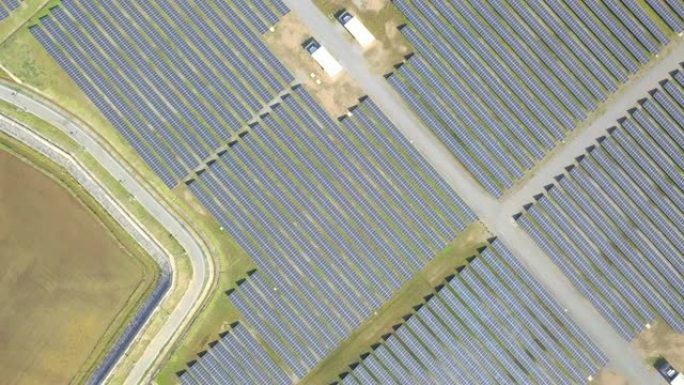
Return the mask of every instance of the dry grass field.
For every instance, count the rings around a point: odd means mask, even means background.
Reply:
[[[127,252],[87,206],[65,189],[62,185],[35,168],[0,148],[0,267],[0,371],[2,384],[66,384],[82,376],[91,364],[91,357],[97,357],[135,304],[132,300],[145,293],[153,277],[146,276],[145,266],[138,257]]]

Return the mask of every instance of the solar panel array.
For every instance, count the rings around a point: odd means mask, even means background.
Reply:
[[[351,366],[352,370],[340,376],[344,385],[463,384],[555,384],[585,384],[587,377],[598,372],[607,359],[566,315],[560,307],[499,240],[494,240],[471,262],[444,283],[426,302],[390,335],[357,363]]]
[[[32,33],[169,188],[186,176],[219,148],[292,81],[293,77],[261,41],[260,35],[287,10],[280,0],[237,1],[221,0],[213,2],[197,1],[176,1],[137,2],[126,0],[99,2],[80,0],[65,0],[36,26],[31,27]]]
[[[684,31],[684,22],[680,11],[684,5],[683,0],[649,1],[651,9],[643,9],[636,0],[581,1],[537,0],[526,2],[506,0],[436,0],[432,1],[392,0],[410,22],[400,30],[417,52],[387,78],[390,83],[459,160],[489,192],[498,197],[509,188],[548,151],[593,110],[666,43],[672,31]],[[671,30],[660,29],[659,25],[668,25]]]
[[[180,384],[185,385],[208,385],[213,384],[230,385],[234,384],[239,385],[277,385],[292,384],[291,380],[243,325],[237,323],[220,339],[210,344],[210,348],[201,354],[199,359],[186,371],[180,375]]]
[[[6,18],[11,14],[9,13],[15,10],[20,6],[21,0],[0,0],[0,21],[4,20]]]
[[[188,187],[256,262],[259,271],[248,278],[230,297],[246,319],[300,377],[322,359],[388,298],[475,219],[474,214],[368,98],[354,110],[353,115],[334,122],[302,87],[297,87],[265,116],[193,181]]]
[[[679,334],[684,331],[684,173],[684,73],[676,71],[635,108],[623,119],[583,155],[541,195],[518,216],[517,221],[553,259],[575,285],[626,339],[631,339],[659,315]]]

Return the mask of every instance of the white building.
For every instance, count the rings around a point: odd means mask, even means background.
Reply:
[[[311,38],[305,42],[303,46],[309,53],[319,64],[330,77],[334,77],[344,69],[339,62],[333,57],[327,49],[319,44],[315,39]]]
[[[355,17],[345,10],[343,10],[338,13],[337,20],[346,28],[364,49],[369,48],[376,39],[372,34],[362,23],[357,17]]]

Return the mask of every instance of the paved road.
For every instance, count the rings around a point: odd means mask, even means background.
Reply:
[[[466,170],[453,158],[449,152],[403,103],[401,99],[381,76],[373,74],[368,70],[360,48],[345,38],[341,27],[321,14],[309,0],[284,0],[316,34],[316,38],[332,52],[393,122],[413,143],[473,209],[492,232],[499,236],[519,257],[531,271],[556,297],[578,323],[610,357],[612,366],[624,374],[632,384],[660,384],[656,374],[646,368],[641,359],[617,334],[588,302],[579,294],[561,272],[524,232],[514,225],[510,216],[526,201],[577,155],[585,147],[631,105],[670,70],[675,68],[674,62],[683,56],[681,46],[626,89],[613,103],[609,112],[600,117],[580,135],[552,156],[524,186],[498,201],[485,192]],[[120,160],[111,155],[89,130],[53,107],[22,95],[13,96],[10,89],[0,85],[0,97],[25,108],[69,134],[88,151],[141,202],[146,209],[176,237],[188,253],[193,267],[193,279],[189,288],[160,331],[153,339],[127,379],[126,384],[135,384],[148,381],[148,371],[176,337],[181,327],[191,316],[205,294],[212,270],[209,257],[202,245],[184,223],[162,205],[133,175]]]
[[[19,93],[0,83],[0,98],[24,109],[50,123],[71,137],[93,156],[114,178],[123,181],[122,184],[140,203],[181,245],[188,255],[193,271],[192,281],[176,307],[170,314],[157,334],[152,338],[142,356],[136,363],[126,380],[125,384],[138,384],[150,381],[150,370],[167,351],[179,335],[179,333],[191,318],[207,294],[209,285],[214,274],[210,256],[202,241],[186,223],[163,204],[150,191],[146,185],[137,179],[137,175],[128,168],[125,163],[103,144],[90,129],[56,107],[44,101]],[[174,285],[171,290],[175,287],[175,261],[169,260],[174,273]],[[151,255],[161,257],[158,250]],[[138,239],[135,232],[131,234]],[[141,232],[142,227],[138,226]]]
[[[369,71],[360,47],[350,40],[341,26],[321,13],[310,0],[285,0],[285,2],[314,33],[314,37],[337,58],[354,79],[363,85],[365,91],[400,130],[428,160],[483,221],[490,231],[498,236],[518,257],[529,270],[555,297],[577,323],[610,359],[610,366],[624,375],[632,385],[648,385],[664,383],[654,370],[646,366],[641,357],[600,315],[596,309],[584,298],[551,260],[524,231],[516,226],[511,216],[521,210],[523,204],[530,201],[533,195],[542,191],[543,185],[551,182],[553,176],[562,172],[564,166],[571,164],[578,155],[631,107],[662,79],[678,66],[678,61],[684,59],[684,41],[680,38],[675,42],[677,46],[627,85],[623,90],[611,100],[605,112],[579,134],[552,154],[525,184],[509,193],[499,201],[488,194],[405,104],[384,78]]]

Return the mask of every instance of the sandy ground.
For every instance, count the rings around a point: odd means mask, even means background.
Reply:
[[[356,8],[371,12],[377,12],[389,4],[389,0],[352,0],[352,3]]]
[[[684,370],[684,334],[678,334],[672,330],[662,319],[657,319],[650,329],[645,330],[632,342],[632,346],[639,352],[649,366],[653,364],[657,358],[664,357],[676,368]],[[628,385],[627,381],[617,373],[609,368],[604,368],[597,378],[590,384],[603,385]]]
[[[626,379],[613,370],[609,368],[604,368],[597,376],[594,381],[593,381],[588,384],[595,385],[629,385]]]
[[[272,32],[268,32],[263,36],[267,44],[286,66],[305,87],[334,118],[346,114],[349,108],[357,104],[360,97],[364,96],[364,92],[357,82],[346,71],[334,78],[329,77],[301,46],[302,42],[315,34],[302,24],[295,13],[289,13],[278,22]],[[343,8],[347,9],[362,20],[378,40],[374,45],[367,49],[364,55],[372,72],[378,74],[391,73],[395,64],[400,63],[411,50],[397,29],[402,21],[396,10],[390,5],[388,0],[325,0],[318,3],[325,13],[331,15],[338,10]],[[353,40],[352,36],[341,31],[348,39]]]
[[[126,304],[130,296],[142,282],[143,268],[138,261],[127,253],[88,209],[56,182],[8,153],[0,151],[0,267],[0,363],[1,383],[20,385],[37,384],[67,384],[90,356],[101,338]]]
[[[362,90],[346,71],[331,79],[301,46],[304,41],[313,35],[297,18],[292,12],[282,18],[275,27],[275,31],[267,33],[264,37],[267,44],[276,54],[285,65],[326,110],[332,117],[338,117],[347,113],[348,109],[358,103],[358,99],[364,95]]]
[[[651,328],[641,333],[633,343],[633,345],[643,356],[648,363],[652,364],[658,357],[662,356],[668,360],[673,366],[681,371],[684,370],[684,334],[678,334],[673,330],[661,319],[657,319]]]
[[[394,65],[403,61],[405,55],[409,54],[413,50],[401,35],[397,27],[405,22],[403,17],[394,6],[392,6],[389,0],[318,0],[314,1],[324,13],[331,15],[341,9],[346,9],[361,20],[376,38],[377,42],[371,47],[367,49],[364,55],[372,72],[378,74],[384,74],[392,72]],[[352,36],[347,34],[348,40],[353,40]]]

